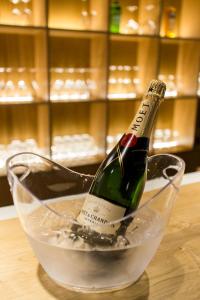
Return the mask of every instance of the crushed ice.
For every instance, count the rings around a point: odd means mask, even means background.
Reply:
[[[120,235],[116,238],[115,243],[109,243],[109,235],[106,239],[107,244],[103,243],[106,236],[99,236],[102,241],[102,245],[92,244],[86,241],[84,237],[71,230],[70,226],[64,226],[58,229],[49,231],[49,233],[43,236],[44,241],[52,245],[63,248],[72,249],[88,250],[103,249],[109,250],[110,249],[120,249],[128,247],[134,247],[139,245],[145,242],[145,241],[158,235],[162,229],[164,225],[160,215],[149,209],[147,209],[137,214],[137,215],[129,226],[125,236]],[[87,231],[92,237],[92,232],[87,227]]]

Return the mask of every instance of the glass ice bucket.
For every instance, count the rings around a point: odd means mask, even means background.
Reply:
[[[94,245],[89,242],[93,232],[92,226],[83,228],[88,237],[88,242],[71,229],[76,222],[76,217],[79,213],[87,193],[93,180],[93,176],[80,174],[38,155],[31,153],[18,153],[7,160],[7,174],[14,202],[23,228],[38,260],[49,276],[58,284],[69,289],[84,292],[105,292],[123,288],[132,284],[140,277],[152,259],[160,243],[170,216],[185,168],[183,160],[173,155],[165,154],[155,155],[148,158],[148,169],[146,186],[139,207],[135,212],[121,219],[100,226],[108,226],[119,225],[126,220],[129,224],[125,236],[118,236],[117,240],[114,245],[104,244],[104,239],[102,235],[102,243]]]

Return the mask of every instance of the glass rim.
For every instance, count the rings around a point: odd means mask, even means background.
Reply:
[[[148,156],[148,160],[151,158],[162,157],[160,156],[170,157],[176,159],[180,164],[180,169],[178,169],[176,174],[174,175],[172,179],[168,176],[165,179],[169,181],[161,187],[157,189],[154,195],[150,197],[140,206],[135,210],[127,215],[121,218],[109,222],[105,224],[93,224],[89,227],[98,226],[103,227],[116,224],[135,216],[136,214],[147,206],[152,202],[156,200],[159,195],[171,185],[178,191],[178,187],[174,183],[177,178],[182,174],[183,175],[185,168],[185,163],[183,159],[173,154],[162,153],[160,154],[156,154]],[[20,152],[13,155],[6,160],[7,178],[9,173],[11,173],[13,177],[17,180],[18,184],[22,186],[36,201],[38,201],[41,206],[43,206],[61,218],[68,219],[72,224],[76,224],[81,225],[75,219],[70,216],[63,215],[49,206],[49,205],[37,197],[25,186],[21,183],[19,179],[12,170],[11,166],[8,164],[16,157],[22,155],[31,155],[36,156],[52,164],[56,165],[60,168],[66,170],[83,177],[88,177],[92,178],[95,176],[78,172],[75,171],[43,156],[39,154],[31,152]],[[18,166],[23,166],[23,162],[15,165]],[[88,225],[83,225],[86,226]]]

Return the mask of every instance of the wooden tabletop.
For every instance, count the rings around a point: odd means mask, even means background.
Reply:
[[[38,263],[20,226],[18,219],[13,219],[0,221],[0,300],[50,300],[54,299],[63,300],[112,300],[132,300],[136,299],[141,300],[200,300],[200,183],[190,184],[191,185],[182,186],[164,238],[156,255],[140,279],[133,285],[123,290],[111,293],[99,294],[81,294],[64,289],[60,287],[51,280]]]

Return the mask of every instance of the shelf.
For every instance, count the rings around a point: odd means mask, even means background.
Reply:
[[[77,103],[76,107],[73,103],[68,103],[61,106],[53,102],[51,111],[52,119],[52,149],[51,147],[52,154],[52,158],[57,161],[68,166],[80,165],[84,163],[84,159],[86,164],[91,163],[96,163],[102,160],[105,155],[105,142],[106,120],[105,114],[106,110],[106,104],[98,102],[90,102],[86,103]]]
[[[175,145],[174,147],[172,142],[171,145],[172,146],[168,146],[161,148],[157,149],[153,148],[153,152],[152,152],[153,154],[168,153],[174,153],[172,154],[183,152],[188,152],[192,150],[192,147],[188,147],[184,145],[178,145],[178,146],[174,144]]]
[[[69,30],[63,29],[49,28],[49,36],[54,37],[69,38],[86,39],[91,39],[95,37],[99,37],[102,36],[106,37],[107,36],[106,32],[99,31],[83,30]]]
[[[157,40],[148,38],[132,40],[132,41],[127,40],[123,41],[113,40],[111,36],[110,45],[110,55],[109,78],[109,86],[108,93],[112,95],[113,94],[117,94],[134,93],[136,98],[138,94],[139,95],[143,95],[145,91],[147,86],[152,78],[157,78],[157,63],[158,57],[159,45]],[[148,58],[151,57],[151,60]]]
[[[197,102],[195,98],[191,99],[177,99],[174,101],[165,101],[160,107],[159,113],[155,128],[153,144],[158,146],[156,148],[163,151],[169,148],[174,150],[181,148],[185,148],[189,149],[193,148],[194,143],[195,129],[196,118],[197,106]],[[161,146],[159,148],[159,142]],[[172,147],[168,147],[167,144],[170,146]]]
[[[14,25],[4,24],[0,24],[0,32],[4,33],[8,33],[23,34],[21,35],[26,34],[34,35],[38,33],[38,31],[42,31],[46,32],[47,28],[46,26],[34,26]]]
[[[106,99],[106,58],[105,54],[107,51],[106,37],[101,35],[94,34],[90,35],[83,33],[79,33],[74,36],[71,32],[60,36],[55,35],[50,32],[49,44],[50,56],[50,73],[51,99],[55,99],[60,97],[60,99],[65,98],[65,94],[69,97],[75,93],[83,94],[85,100]],[[63,53],[67,53],[69,54],[63,57]],[[97,55],[99,58],[97,61],[96,57]]]
[[[142,97],[138,97],[138,96],[134,98],[127,98],[129,99],[125,98],[118,98],[112,99],[114,98],[108,98],[108,101],[113,103],[126,102],[132,102],[141,101],[142,99]]]
[[[0,100],[0,107],[5,106],[21,106],[28,105],[30,106],[37,105],[35,106],[40,105],[46,105],[49,103],[46,101],[42,101],[33,99],[35,100],[31,101],[14,101],[16,102],[12,101],[8,102],[1,101],[1,98]]]
[[[196,94],[197,86],[197,81],[199,70],[199,65],[198,65],[200,49],[200,43],[193,42],[189,41],[172,41],[166,40],[161,42],[160,49],[160,54],[159,73],[161,80],[161,73],[164,81],[165,80],[163,76],[169,76],[174,77],[173,82],[169,83],[168,81],[168,87],[171,83],[176,86],[177,93],[183,96],[188,96]]]
[[[65,100],[59,101],[61,100],[57,101],[58,100],[54,101],[51,100],[50,103],[55,104],[61,105],[64,104],[71,104],[75,103],[73,104],[86,103],[106,103],[107,100],[106,99],[102,99],[98,100],[98,99],[93,100],[91,99],[86,100],[76,99],[72,99],[74,100],[69,101],[71,100]]]
[[[12,101],[12,98],[17,98],[22,100],[31,101],[35,99],[37,101],[47,101],[47,69],[46,46],[46,36],[44,30],[34,30],[30,33],[26,28],[22,30],[23,34],[20,34],[21,32],[13,30],[12,34],[4,28],[5,30],[0,30],[0,99]]]
[[[111,33],[110,36],[110,40],[114,41],[129,42],[135,41],[137,42],[143,39],[145,40],[146,39],[155,39],[155,40],[160,38],[160,36],[158,35],[145,35],[133,34],[127,35],[129,34],[115,33]]]

